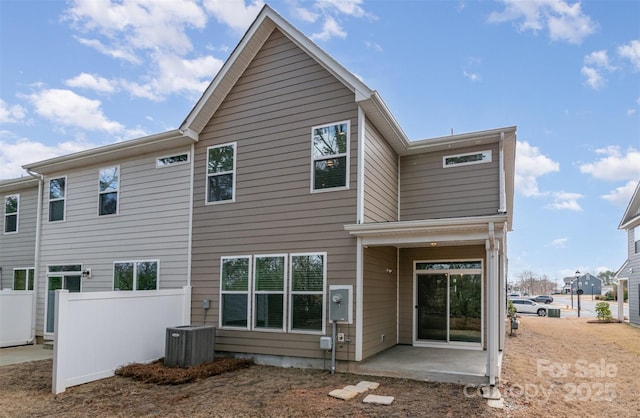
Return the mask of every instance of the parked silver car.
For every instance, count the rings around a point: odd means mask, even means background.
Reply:
[[[516,309],[517,313],[527,313],[536,314],[542,317],[547,316],[548,311],[548,307],[544,305],[539,304],[531,300],[527,299],[512,299],[511,301]]]
[[[539,295],[528,299],[530,299],[535,302],[549,304],[553,302],[553,297],[548,295]]]

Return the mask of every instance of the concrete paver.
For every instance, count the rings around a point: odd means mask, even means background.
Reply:
[[[53,356],[53,350],[49,349],[44,349],[42,345],[28,345],[24,346],[3,348],[0,349],[0,366],[15,364],[32,361],[51,359]]]

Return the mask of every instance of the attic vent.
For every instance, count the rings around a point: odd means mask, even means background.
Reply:
[[[490,149],[486,151],[482,151],[470,153],[447,156],[443,156],[443,168],[455,166],[477,164],[491,162],[492,160],[492,154]]]
[[[171,156],[159,157],[156,161],[156,168],[160,168],[169,166],[177,164],[185,163],[189,162],[189,153],[180,154]]]

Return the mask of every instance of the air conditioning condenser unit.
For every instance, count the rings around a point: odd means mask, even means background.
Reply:
[[[164,364],[169,367],[180,367],[185,368],[202,364],[208,362],[214,361],[215,355],[215,327],[211,326],[189,326],[177,326],[166,329],[165,356]]]

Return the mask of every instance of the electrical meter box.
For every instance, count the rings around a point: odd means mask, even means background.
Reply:
[[[333,322],[352,323],[352,286],[348,285],[332,285],[329,289],[329,320]]]

